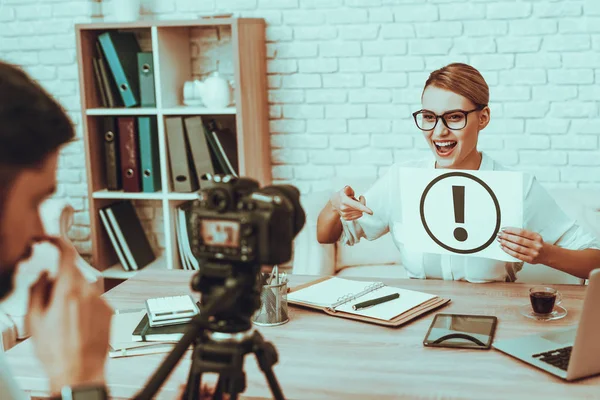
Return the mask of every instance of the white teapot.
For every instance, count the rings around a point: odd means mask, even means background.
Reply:
[[[195,80],[195,92],[199,94],[204,105],[208,108],[224,108],[229,106],[232,102],[232,91],[229,82],[224,78],[220,76],[217,71],[203,81]]]

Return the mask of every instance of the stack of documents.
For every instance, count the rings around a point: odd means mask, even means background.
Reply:
[[[145,316],[147,311],[140,309],[138,310],[131,310],[117,311],[113,316],[111,327],[109,354],[111,358],[170,352],[176,343],[152,342],[133,341],[132,333],[136,327]]]

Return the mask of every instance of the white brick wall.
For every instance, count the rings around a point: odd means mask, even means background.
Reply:
[[[293,182],[304,192],[325,188],[327,178],[335,176],[378,176],[392,163],[427,154],[427,146],[409,114],[418,108],[422,86],[430,71],[453,61],[467,62],[480,69],[491,88],[492,123],[481,135],[480,147],[505,164],[535,173],[546,186],[600,188],[600,0],[522,0],[518,1],[416,0],[143,0],[143,15],[162,19],[193,18],[198,14],[232,12],[238,16],[263,18],[268,22],[267,36],[268,72],[273,173],[276,182]],[[73,23],[96,20],[103,9],[108,15],[112,1],[105,0],[103,8],[96,0],[0,0],[0,58],[22,65],[63,103],[76,123],[80,122],[79,100]],[[89,253],[90,246],[82,140],[77,141],[65,149],[60,161],[58,196],[67,197],[77,210],[72,237],[83,254]],[[226,39],[219,46],[207,48],[202,40],[196,41],[196,72],[199,76],[217,66],[214,60],[198,56],[208,51],[220,60],[219,69],[226,74],[234,71],[226,54],[230,49]],[[153,205],[141,203],[139,209],[146,227],[155,233],[153,246],[163,247],[162,226],[152,225]],[[217,34],[204,31],[199,36]]]

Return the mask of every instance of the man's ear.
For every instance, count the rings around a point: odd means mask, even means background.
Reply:
[[[479,114],[479,130],[483,130],[489,124],[491,116],[491,111],[490,109],[487,105]]]

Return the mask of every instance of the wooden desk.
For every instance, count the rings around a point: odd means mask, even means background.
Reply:
[[[398,329],[389,328],[328,316],[318,312],[290,307],[290,322],[279,327],[259,328],[264,337],[275,344],[280,358],[274,370],[287,399],[365,399],[430,398],[507,399],[526,398],[555,399],[600,398],[600,376],[569,384],[493,349],[488,351],[423,348],[422,341],[436,311]],[[497,315],[499,321],[495,338],[501,339],[573,325],[578,322],[585,286],[557,285],[563,296],[568,315],[561,320],[544,323],[527,319],[518,313],[518,306],[528,302],[528,285],[513,283],[478,284],[432,280],[385,280],[389,284],[450,297],[453,302],[438,311],[460,313]],[[188,293],[191,271],[143,271],[104,295],[116,309],[141,308],[146,298]],[[139,390],[166,355],[159,354],[108,360],[107,378],[113,397],[129,398]],[[33,355],[30,341],[26,341],[7,352],[8,360],[21,386],[34,395],[47,394],[47,383],[39,364]],[[246,358],[247,389],[242,398],[271,398],[265,378],[259,370],[254,356],[249,354]],[[188,352],[163,387],[159,398],[173,398],[178,387],[186,382],[190,363]],[[315,277],[293,276],[292,285],[303,283]]]

